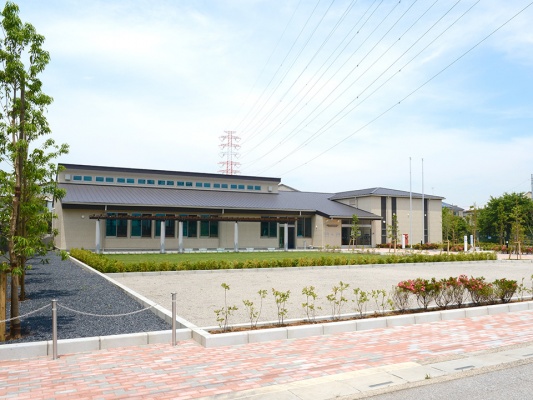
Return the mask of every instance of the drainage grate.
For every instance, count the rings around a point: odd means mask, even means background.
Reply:
[[[394,383],[392,381],[389,381],[380,383],[377,384],[369,385],[370,388],[373,388],[389,384],[390,384]]]
[[[474,368],[474,366],[473,365],[470,365],[466,366],[455,368],[455,370],[462,370]]]

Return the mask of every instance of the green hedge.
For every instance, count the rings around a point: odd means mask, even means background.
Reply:
[[[189,261],[177,262],[150,262],[130,263],[126,264],[120,261],[113,260],[84,249],[71,249],[70,255],[99,271],[104,273],[127,272],[179,271],[192,270],[242,269],[255,268],[297,267],[312,266],[353,265],[353,259],[333,255],[329,256],[292,258],[288,258],[277,260],[257,260],[253,259],[241,261],[234,261],[212,260],[193,262]],[[361,257],[357,259],[357,265],[376,264],[415,263],[434,262],[472,261],[497,260],[494,253],[443,254],[434,255],[417,254],[407,255],[386,255],[379,257]]]

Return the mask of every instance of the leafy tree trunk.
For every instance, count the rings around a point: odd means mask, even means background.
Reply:
[[[0,321],[3,321],[7,319],[7,309],[6,305],[7,295],[7,278],[8,274],[4,271],[0,271]],[[6,322],[0,322],[0,341],[6,341]]]
[[[11,306],[10,339],[20,338],[19,299],[25,299],[24,278],[27,258],[37,255],[45,255],[51,248],[43,240],[45,235],[49,233],[48,223],[52,213],[46,206],[46,199],[50,197],[58,199],[64,196],[64,191],[59,189],[56,184],[57,166],[53,163],[53,159],[68,152],[68,145],[57,146],[52,139],[42,139],[51,132],[45,116],[46,109],[52,102],[52,98],[42,92],[42,83],[39,76],[44,70],[50,59],[49,53],[41,48],[44,38],[36,32],[33,26],[20,20],[18,6],[11,1],[7,1],[1,13],[1,26],[3,35],[0,39],[0,128],[0,160],[12,168],[0,170],[0,233],[7,243],[7,260],[0,268],[0,314],[7,309],[7,276],[11,274]],[[5,324],[0,324],[0,340],[6,340]],[[0,315],[1,320],[7,319]]]

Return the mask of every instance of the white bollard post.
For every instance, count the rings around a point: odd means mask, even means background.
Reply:
[[[176,320],[177,312],[176,307],[177,309],[176,300],[176,293],[172,293],[172,346],[176,346]]]
[[[55,360],[58,358],[57,341],[57,300],[52,300],[52,342],[53,356],[53,360]]]
[[[467,252],[468,250],[468,242],[466,234],[464,237],[464,252]]]

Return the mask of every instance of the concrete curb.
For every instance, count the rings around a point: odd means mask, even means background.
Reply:
[[[533,311],[533,300],[517,303],[510,303],[449,310],[431,311],[423,313],[388,316],[356,320],[343,320],[336,322],[319,322],[314,324],[280,327],[265,329],[220,333],[209,333],[220,328],[215,326],[193,329],[193,339],[206,348],[228,346],[277,340],[281,340],[333,334],[374,329],[381,329],[390,327],[422,324],[439,321],[444,321],[513,312],[526,311]],[[264,325],[275,325],[278,321],[270,321]],[[248,325],[240,324],[233,327],[241,327]],[[354,316],[351,314],[344,317]],[[299,320],[290,320],[290,322]]]
[[[118,335],[58,340],[57,344],[58,350],[58,356],[67,354],[87,352],[108,349],[123,347],[162,343],[171,343],[171,330],[162,331],[137,333]],[[52,356],[53,354],[53,345],[52,341],[43,341],[39,342],[14,344],[4,345],[0,346],[0,361]],[[190,328],[176,330],[176,337],[178,341],[190,340],[193,334]]]

